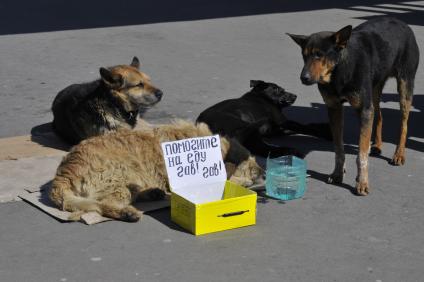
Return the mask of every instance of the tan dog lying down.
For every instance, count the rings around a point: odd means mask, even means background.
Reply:
[[[70,219],[78,221],[84,212],[95,211],[103,216],[124,221],[138,221],[141,215],[139,211],[130,204],[138,200],[157,200],[162,199],[169,188],[161,147],[161,142],[179,140],[192,137],[208,136],[212,134],[207,125],[202,123],[195,125],[191,122],[177,121],[173,123],[138,131],[122,130],[84,140],[73,148],[64,158],[58,168],[50,190],[50,199],[62,210],[73,212]],[[249,186],[261,178],[262,172],[253,157],[249,155],[235,166],[231,163],[228,167],[233,167],[230,180],[239,184]],[[238,152],[231,152],[233,142],[221,137],[221,148],[224,161],[231,155],[239,155]]]

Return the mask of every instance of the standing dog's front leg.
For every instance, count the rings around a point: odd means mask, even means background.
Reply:
[[[342,183],[345,170],[345,157],[343,137],[343,127],[344,123],[343,106],[341,103],[335,103],[328,107],[328,113],[331,130],[332,132],[335,151],[335,167],[333,173],[329,177],[327,181],[329,183]]]
[[[360,127],[359,148],[359,152],[357,158],[357,167],[358,171],[356,181],[356,190],[357,194],[363,196],[368,195],[369,191],[368,174],[368,157],[370,149],[370,144],[372,132],[372,128],[374,115],[374,110],[371,104],[370,106],[362,108],[359,113],[360,117]]]

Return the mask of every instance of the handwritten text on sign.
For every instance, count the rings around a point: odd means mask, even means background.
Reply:
[[[215,135],[213,136],[201,137],[162,143],[162,149],[165,163],[169,179],[172,187],[175,188],[193,184],[203,184],[220,181],[225,181],[226,177],[226,173],[224,164],[222,158],[219,135]]]

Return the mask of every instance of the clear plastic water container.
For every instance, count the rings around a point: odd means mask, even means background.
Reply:
[[[267,158],[266,175],[266,195],[281,200],[290,200],[302,197],[304,195],[306,187],[306,161],[293,156],[283,156],[276,158]]]

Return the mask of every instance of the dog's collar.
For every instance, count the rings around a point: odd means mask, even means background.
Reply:
[[[122,118],[128,122],[130,122],[130,123],[136,120],[138,113],[137,111],[127,111],[123,110],[123,112],[121,109],[120,114],[121,118]]]
[[[127,114],[129,119],[134,119],[136,117],[137,113],[137,111],[131,111],[127,112]]]

